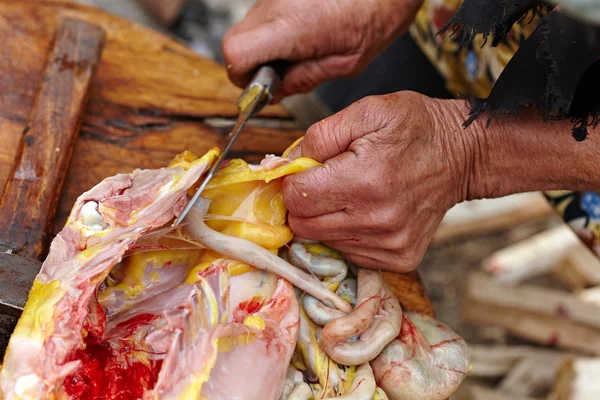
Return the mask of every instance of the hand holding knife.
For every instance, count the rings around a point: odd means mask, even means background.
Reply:
[[[266,105],[270,103],[274,96],[279,90],[282,79],[290,65],[288,61],[274,61],[259,68],[254,77],[237,100],[237,104],[239,111],[239,115],[235,126],[228,136],[228,143],[215,165],[213,166],[193,197],[176,220],[173,225],[175,227],[179,226],[204,189],[212,178],[222,162],[225,159],[246,123],[251,117],[259,113]]]

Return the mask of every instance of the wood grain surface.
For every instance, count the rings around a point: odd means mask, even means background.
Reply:
[[[225,135],[233,125],[237,113],[236,100],[241,91],[230,83],[225,69],[212,61],[200,57],[184,46],[157,32],[93,8],[63,0],[0,0],[0,38],[3,44],[0,50],[0,126],[0,185],[4,186],[17,158],[19,143],[30,117],[52,45],[53,35],[63,18],[76,18],[100,25],[106,34],[100,63],[90,85],[88,104],[81,118],[81,128],[67,173],[56,215],[54,233],[61,229],[77,196],[108,176],[138,168],[157,168],[165,166],[174,156],[186,149],[200,155],[215,146],[223,146]],[[295,140],[304,134],[294,124],[294,119],[281,106],[269,106],[264,109],[259,117],[247,127],[234,146],[231,156],[257,162],[267,153],[280,154]],[[431,305],[417,274],[400,275],[385,273],[386,279],[406,309],[432,313]]]
[[[9,175],[0,205],[0,245],[18,254],[38,260],[45,258],[49,247],[54,220],[66,173],[80,129],[80,123],[86,107],[91,80],[99,62],[104,36],[102,29],[87,22],[66,18],[60,22],[56,34],[51,37],[56,41],[47,61],[47,67],[42,75],[39,89],[32,111],[24,128],[12,171]]]

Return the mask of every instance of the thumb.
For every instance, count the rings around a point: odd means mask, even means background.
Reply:
[[[307,131],[300,145],[302,156],[311,158],[322,163],[339,155],[349,150],[350,146],[354,141],[380,129],[386,126],[391,117],[386,110],[387,101],[381,96],[369,96],[354,103],[345,109],[323,120],[312,125]]]

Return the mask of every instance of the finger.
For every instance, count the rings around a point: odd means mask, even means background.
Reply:
[[[394,268],[388,264],[390,264],[392,257],[391,253],[388,252],[362,246],[355,246],[357,245],[350,246],[340,241],[325,241],[324,244],[340,252],[346,260],[351,262],[360,267],[366,268],[385,269],[389,269]]]
[[[251,26],[252,21],[244,21],[230,29],[223,38],[222,44],[223,56],[226,64],[229,77],[234,84],[241,87],[245,86],[251,78],[251,75],[259,65],[279,59],[291,60],[294,47],[289,45],[293,33],[279,27],[280,23],[278,19],[273,19],[263,23],[257,22],[255,26]]]
[[[348,55],[333,55],[322,58],[313,58],[299,63],[291,67],[286,74],[281,85],[279,97],[284,97],[296,94],[307,93],[326,81],[335,78],[339,78],[349,76],[357,71],[355,66],[359,59],[359,55],[352,54]]]
[[[289,215],[288,222],[291,230],[299,237],[311,240],[325,241],[328,240],[349,240],[353,238],[354,232],[347,229],[340,229],[340,227],[350,225],[347,214],[343,211],[339,211],[316,217],[303,218]]]
[[[347,211],[343,210],[314,217],[310,217],[304,218],[291,215],[287,219],[293,232],[300,237],[314,240],[325,241],[336,241],[336,243],[349,247],[356,246],[360,246],[373,248],[380,247],[380,228],[368,218],[349,215]]]
[[[386,260],[390,261],[388,257],[393,257],[392,261],[403,268],[410,268],[415,266],[420,263],[430,243],[433,233],[429,234],[425,232],[429,229],[423,227],[414,232],[404,229],[394,232],[381,232],[374,229],[377,232],[371,233],[364,229],[358,230],[354,230],[356,236],[352,238],[335,239],[327,241],[327,244],[332,246],[337,249],[343,249],[350,254],[369,255],[380,260]]]
[[[312,125],[307,131],[301,146],[302,156],[314,159],[320,162],[324,162],[350,150],[350,146],[354,141],[379,130],[386,126],[392,116],[384,108],[388,106],[386,100],[380,96],[371,96],[358,101],[341,111],[323,120]]]
[[[353,193],[361,183],[353,179],[352,174],[348,174],[352,167],[354,157],[353,153],[345,153],[321,166],[317,166],[303,172],[286,177],[283,182],[282,190],[285,203],[290,215],[307,218],[331,213],[345,209],[350,200],[348,193]]]
[[[334,242],[325,242],[326,245],[339,251],[347,261],[349,261],[360,267],[364,268],[377,269],[400,273],[410,272],[416,268],[419,263],[390,251],[360,247],[347,247],[343,245],[339,245]]]

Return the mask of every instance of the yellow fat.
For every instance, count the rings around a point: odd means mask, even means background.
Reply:
[[[388,400],[388,398],[384,391],[379,387],[377,387],[375,392],[372,398],[372,400]]]
[[[41,282],[36,279],[33,284],[29,297],[22,314],[14,331],[12,337],[27,337],[30,339],[42,341],[53,332],[53,326],[52,322],[54,315],[56,305],[65,292],[60,288],[60,282],[56,280],[46,284]]]
[[[236,263],[232,263],[229,267],[230,276],[236,276],[240,275],[257,270],[257,268],[251,266],[245,263],[241,262],[234,262]]]
[[[179,400],[196,400],[201,394],[201,390],[204,383],[207,382],[210,376],[210,373],[215,364],[217,359],[218,349],[219,344],[220,340],[216,340],[213,344],[213,351],[208,362],[205,363],[205,367],[203,372],[197,375],[192,375],[190,382],[187,386],[182,392]]]
[[[210,266],[212,264],[213,260],[209,260],[211,261],[203,261],[192,269],[188,274],[186,279],[184,284],[191,285],[199,281],[198,273],[204,270]]]
[[[290,228],[284,225],[265,227],[248,223],[235,223],[235,222],[228,225],[222,232],[222,233],[247,240],[267,249],[281,248],[293,238],[293,233]]]
[[[271,170],[263,170],[255,171],[249,168],[248,164],[244,161],[240,159],[234,159],[225,167],[219,170],[207,186],[207,191],[216,187],[237,183],[253,181],[262,181],[267,183],[273,180],[281,178],[285,176],[301,172],[313,167],[321,165],[322,164],[309,158],[302,157],[292,161],[289,163]]]
[[[204,163],[212,164],[220,155],[220,148],[215,147],[206,152],[202,157],[198,158],[193,152],[189,151],[185,151],[175,156],[173,160],[169,163],[168,168],[182,168],[186,171],[193,166]]]
[[[333,259],[343,260],[343,258],[339,252],[324,245],[320,243],[309,243],[304,245],[308,252],[312,254],[329,258],[335,258]]]
[[[98,295],[98,301],[103,302],[113,291],[123,291],[129,298],[133,298],[138,295],[145,289],[144,280],[145,272],[148,265],[151,264],[159,268],[164,266],[168,263],[177,264],[185,264],[189,262],[190,256],[190,251],[176,250],[159,250],[154,251],[135,253],[125,260],[124,273],[124,277],[122,281],[110,287]],[[152,281],[156,281],[160,280],[160,272],[154,271],[147,277]]]
[[[265,322],[260,316],[256,315],[249,315],[244,319],[243,324],[249,327],[254,328],[261,331],[265,329]]]
[[[285,176],[300,172],[320,164],[312,159],[300,158],[287,164],[271,170],[253,171],[246,162],[240,159],[232,160],[228,165],[217,172],[204,191],[202,196],[212,201],[208,212],[213,218],[208,218],[206,222],[209,227],[225,234],[245,239],[267,249],[279,249],[293,238],[293,234],[286,223],[287,210],[281,192],[281,183],[279,179]],[[218,216],[227,217],[220,220]]]

